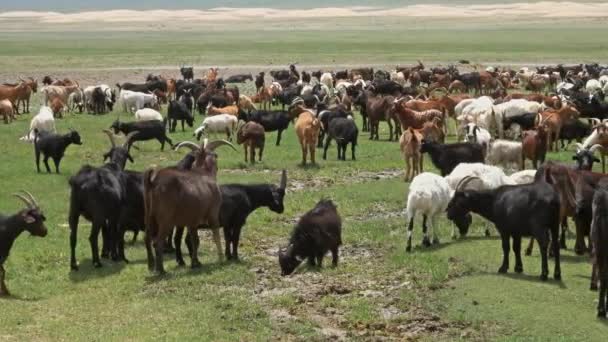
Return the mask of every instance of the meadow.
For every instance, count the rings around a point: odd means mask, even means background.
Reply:
[[[285,133],[280,147],[274,146],[275,133],[268,134],[264,162],[251,166],[244,163],[242,150],[220,149],[218,180],[222,183],[278,182],[282,168],[288,171],[288,191],[282,216],[261,208],[250,216],[241,238],[241,263],[218,263],[210,237],[205,234],[201,241],[202,269],[178,268],[170,255],[164,259],[169,276],[159,279],[148,273],[143,243],[127,244],[128,264],[105,261],[103,269],[92,268],[88,238],[90,224],[81,218],[77,252],[81,270],[70,272],[67,216],[69,201],[68,179],[84,164],[99,165],[110,143],[102,132],[120,115],[124,120],[130,115],[116,111],[106,115],[70,114],[57,122],[58,131],[79,130],[85,144],[68,148],[59,174],[36,173],[32,145],[17,140],[27,132],[31,115],[23,115],[12,125],[0,124],[0,210],[5,214],[16,212],[22,205],[10,195],[21,188],[31,191],[42,205],[48,220],[49,234],[44,240],[24,235],[17,240],[5,268],[12,299],[0,299],[0,340],[16,341],[85,340],[146,340],[150,339],[224,341],[311,340],[370,340],[376,337],[391,339],[507,341],[602,341],[607,326],[595,318],[596,293],[589,291],[589,259],[573,254],[574,235],[570,232],[567,251],[562,251],[562,281],[541,282],[539,249],[524,259],[524,274],[496,274],[502,255],[495,229],[490,237],[482,236],[486,223],[477,216],[467,238],[451,240],[451,224],[443,216],[439,221],[440,245],[406,252],[404,210],[408,184],[403,181],[403,164],[397,143],[387,141],[387,127],[381,123],[381,141],[372,141],[361,131],[356,161],[337,161],[335,146],[330,148],[326,162],[317,151],[318,166],[301,168],[299,146],[292,127]],[[379,30],[312,32],[249,31],[247,36],[237,30],[216,35],[187,32],[102,34],[98,32],[66,33],[58,37],[48,33],[1,33],[0,69],[8,81],[20,74],[41,77],[49,71],[75,72],[75,78],[89,68],[103,70],[118,66],[141,69],[175,65],[184,59],[201,64],[252,65],[285,64],[295,60],[309,64],[401,63],[417,59],[434,62],[471,58],[477,61],[539,62],[559,60],[575,61],[602,57],[601,33],[593,23],[582,23],[577,27],[531,30],[529,26],[480,31],[473,28],[417,30],[413,28],[384,33]],[[276,255],[278,248],[285,245],[296,219],[322,198],[334,199],[343,218],[343,242],[340,267],[317,270],[302,266],[295,275],[281,278]],[[142,171],[148,168],[175,164],[185,152],[160,151],[158,142],[144,142],[133,153],[135,162],[126,168]],[[571,163],[572,147],[568,150],[549,154],[549,159]],[[191,129],[170,135],[175,142],[192,139]],[[414,234],[415,245],[421,242],[421,219],[417,219]],[[437,172],[426,157],[424,170]],[[40,100],[34,99],[33,113]]]

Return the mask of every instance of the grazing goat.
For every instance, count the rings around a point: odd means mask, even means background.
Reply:
[[[103,131],[110,138],[111,148],[104,156],[104,161],[108,159],[107,163],[100,167],[93,167],[89,165],[85,165],[73,176],[69,180],[71,191],[68,221],[70,228],[70,250],[71,254],[70,261],[71,269],[75,271],[79,269],[75,254],[77,242],[78,223],[81,215],[92,223],[89,239],[92,255],[92,263],[95,268],[102,267],[99,255],[98,241],[99,233],[103,232],[103,257],[109,251],[113,260],[118,260],[122,256],[120,252],[121,244],[119,240],[119,223],[121,210],[126,203],[125,189],[122,174],[127,161],[134,161],[128,150],[128,143],[131,137],[135,132],[129,134],[123,146],[117,146],[113,134],[108,130]]]
[[[46,132],[39,132],[36,128],[34,132],[36,137],[34,141],[35,151],[35,157],[37,172],[40,173],[40,167],[39,165],[41,152],[45,158],[43,159],[47,172],[51,174],[51,171],[47,160],[52,157],[56,169],[56,173],[59,173],[59,165],[64,155],[66,149],[71,144],[81,145],[82,143],[81,138],[78,132],[73,130],[66,134],[62,135]]]
[[[523,273],[523,267],[521,256],[521,236],[533,236],[538,242],[541,247],[541,272],[540,279],[544,281],[548,278],[547,250],[549,243],[549,236],[552,236],[552,248],[555,259],[554,279],[561,280],[560,255],[558,242],[559,224],[560,198],[552,186],[540,179],[532,184],[502,186],[496,189],[479,191],[463,190],[467,183],[478,177],[469,177],[464,179],[456,186],[455,193],[447,208],[448,219],[456,219],[471,212],[478,214],[493,223],[499,232],[502,239],[503,261],[498,273],[506,273],[509,268],[510,239],[513,239],[513,249],[516,260],[514,269],[516,273]]]
[[[127,143],[128,150],[135,141],[144,141],[153,139],[157,139],[161,145],[161,150],[162,152],[166,141],[173,148],[173,144],[171,140],[166,134],[166,119],[163,121],[156,121],[158,120],[148,121],[122,122],[116,120],[110,127],[116,135],[121,131],[125,136],[132,132],[137,132],[131,136]]]
[[[295,128],[301,148],[302,154],[302,165],[306,165],[308,152],[310,155],[310,160],[312,164],[315,164],[315,158],[316,148],[318,140],[320,128],[320,121],[317,119],[315,114],[310,110],[305,108],[302,104],[303,100],[299,97],[290,105],[289,112],[291,117],[297,117],[297,120],[295,124]]]
[[[265,143],[265,132],[263,126],[255,122],[251,121],[251,122],[244,123],[239,127],[237,129],[236,135],[238,144],[244,146],[245,162],[248,162],[248,153],[249,155],[249,162],[254,165],[255,161],[255,149],[258,148],[259,162],[261,162]]]
[[[181,121],[182,131],[185,131],[184,124],[184,120],[190,128],[193,126],[194,119],[193,115],[191,111],[185,102],[172,100],[169,103],[167,110],[167,118],[169,121],[169,132],[175,132],[176,125],[178,120]]]
[[[237,128],[238,122],[238,118],[230,114],[218,114],[220,115],[211,116],[204,119],[200,127],[195,130],[194,135],[199,141],[204,134],[206,136],[210,133],[221,133],[225,132],[228,140],[232,140],[232,136]]]
[[[429,153],[432,163],[439,169],[442,176],[445,176],[451,173],[456,166],[461,163],[483,163],[484,158],[483,153],[483,149],[481,145],[469,143],[441,144],[424,140],[421,143],[420,153]]]
[[[26,204],[27,208],[21,210],[14,215],[8,216],[0,215],[0,297],[10,296],[10,293],[6,285],[5,280],[6,270],[5,272],[4,265],[9,256],[12,245],[17,238],[22,232],[27,231],[33,236],[44,237],[47,235],[47,229],[44,223],[46,219],[40,207],[34,197],[28,191],[24,191],[20,193],[13,194]]]
[[[432,173],[425,172],[420,174],[415,177],[409,187],[409,191],[407,196],[406,219],[406,224],[408,224],[406,252],[410,252],[412,248],[411,244],[413,227],[415,216],[418,213],[423,215],[423,232],[424,236],[421,244],[426,247],[431,245],[427,224],[428,221],[433,237],[433,244],[439,243],[435,229],[436,217],[444,213],[452,196],[453,192],[448,183],[444,178]],[[458,217],[458,221],[454,222],[460,233],[463,238],[468,232],[469,227],[472,221],[471,214]],[[452,238],[456,238],[455,226],[452,232]]]
[[[195,159],[190,170],[180,170],[173,167],[147,170],[144,174],[144,195],[146,234],[145,241],[149,270],[161,274],[165,273],[163,263],[164,244],[167,238],[173,231],[175,227],[187,227],[191,240],[191,266],[195,268],[201,266],[197,253],[199,243],[197,232],[199,226],[203,225],[212,231],[218,254],[219,260],[223,257],[219,232],[220,225],[219,216],[222,199],[220,190],[216,181],[217,169],[217,156],[214,149],[222,145],[228,145],[234,149],[233,145],[226,141],[221,140],[208,143],[206,139],[200,146],[191,142],[182,142],[177,147],[185,146],[192,149],[195,153]],[[154,254],[151,248],[154,240]]]
[[[332,266],[337,267],[339,259],[339,247],[342,243],[341,234],[341,218],[334,203],[330,200],[323,199],[318,202],[313,209],[304,214],[299,220],[292,233],[289,244],[286,248],[279,250],[279,261],[282,277],[291,274],[304,259],[308,259],[308,265],[322,267],[322,262],[325,254],[330,250],[332,254]]]
[[[592,264],[593,262],[591,281],[591,289],[597,289],[599,279],[599,297],[597,309],[597,316],[605,320],[608,307],[607,299],[608,301],[608,214],[605,209],[608,208],[608,181],[604,180],[599,182],[598,186],[594,193],[592,205],[592,219],[590,236],[590,240],[592,247]]]
[[[327,156],[327,150],[332,139],[336,141],[337,148],[338,160],[346,160],[345,154],[348,144],[351,143],[351,157],[353,161],[356,160],[355,153],[358,135],[358,129],[353,119],[340,117],[335,117],[330,119],[327,130],[327,135],[324,148],[323,159],[325,160]]]

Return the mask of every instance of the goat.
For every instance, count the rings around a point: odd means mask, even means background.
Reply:
[[[332,139],[336,140],[338,160],[346,160],[345,153],[346,153],[346,149],[349,143],[351,144],[351,157],[353,161],[356,160],[355,153],[358,135],[358,129],[353,119],[340,117],[330,118],[327,130],[327,135],[324,148],[323,159],[325,160],[327,156],[327,150]]]
[[[509,261],[510,239],[513,239],[513,249],[516,260],[514,269],[516,273],[523,273],[523,267],[521,256],[521,236],[533,236],[538,242],[541,247],[541,272],[540,279],[544,281],[548,279],[547,251],[549,240],[549,232],[552,238],[552,248],[555,259],[555,267],[553,275],[556,280],[561,280],[560,253],[558,242],[560,199],[556,191],[547,183],[541,180],[535,182],[531,184],[502,186],[492,190],[477,191],[467,190],[461,190],[469,182],[478,177],[469,177],[462,180],[456,187],[454,195],[449,204],[447,210],[448,219],[455,219],[471,212],[477,213],[494,224],[499,232],[502,240],[503,260],[498,272],[505,273],[509,270]]]
[[[492,165],[501,165],[504,167],[515,165],[515,169],[519,170],[523,170],[522,142],[518,142],[498,139],[490,143],[487,153],[487,162]]]
[[[420,129],[427,122],[437,119],[437,124],[441,123],[441,128],[445,131],[445,118],[443,112],[435,109],[430,109],[422,111],[417,111],[406,107],[409,102],[404,102],[404,98],[399,98],[394,103],[394,108],[397,118],[401,125],[401,129],[404,131],[411,127],[416,129]]]
[[[232,135],[234,134],[237,127],[238,121],[237,117],[230,114],[218,114],[220,115],[210,116],[204,119],[200,127],[195,130],[194,135],[199,141],[202,135],[206,135],[210,133],[220,133],[225,132],[228,140],[232,140]]]
[[[27,208],[21,210],[16,214],[9,216],[0,215],[0,297],[11,296],[6,284],[5,279],[6,272],[4,268],[4,264],[7,260],[14,242],[22,232],[27,231],[33,236],[45,237],[48,231],[44,223],[46,219],[40,207],[34,197],[27,190],[20,193],[12,194],[21,200],[26,204]]]
[[[194,78],[194,76],[193,67],[189,66],[188,67],[184,66],[183,66],[181,67],[180,68],[180,73],[185,81],[190,81],[191,83]]]
[[[65,107],[65,103],[58,97],[54,97],[50,102],[50,107],[53,112],[54,116],[58,118],[62,118],[63,116],[63,111]]]
[[[366,110],[367,117],[369,121],[370,140],[379,140],[379,121],[386,121],[389,127],[389,141],[393,141],[393,122],[395,122],[395,129],[397,129],[396,120],[394,117],[394,113],[393,106],[394,98],[390,96],[380,97],[369,96],[367,99]],[[395,139],[398,137],[397,132],[395,132]]]
[[[330,250],[332,254],[332,266],[337,267],[339,259],[339,247],[342,243],[341,234],[342,225],[340,215],[338,214],[336,205],[330,200],[323,200],[318,201],[314,208],[306,213],[300,218],[293,231],[288,246],[284,249],[279,250],[279,261],[282,277],[291,274],[302,261],[303,259],[307,259],[310,266],[317,266],[322,267],[322,262],[325,254]]]
[[[77,108],[80,114],[83,112],[85,107],[85,99],[86,101],[85,95],[83,90],[79,89],[78,90],[72,93],[68,96],[68,100],[67,104],[69,112],[74,112]]]
[[[184,126],[184,120],[190,128],[193,126],[194,118],[191,111],[185,102],[172,100],[169,103],[167,110],[167,118],[169,121],[169,132],[175,132],[176,125],[178,120],[181,120],[182,131],[185,131]]]
[[[140,92],[136,92],[128,90],[121,90],[119,98],[123,105],[123,112],[133,112],[143,108],[147,105],[154,109],[159,110],[160,108],[156,96],[153,94],[148,94]]]
[[[593,262],[591,281],[591,289],[597,289],[599,279],[599,297],[597,309],[597,316],[603,319],[606,319],[608,292],[608,218],[606,211],[608,204],[608,182],[604,180],[599,182],[598,187],[594,192],[592,206],[592,219],[590,237],[590,241],[592,245],[592,264]]]
[[[561,109],[554,111],[546,111],[541,113],[543,123],[546,127],[547,131],[547,146],[549,150],[558,151],[558,142],[560,134],[563,124],[569,120],[578,118],[580,114],[578,110],[574,107],[569,105],[564,105]]]
[[[420,150],[421,153],[429,153],[432,163],[439,169],[442,176],[445,176],[451,173],[454,168],[460,163],[483,163],[484,158],[483,153],[483,149],[481,145],[469,143],[441,144],[434,142],[422,140]]]
[[[429,238],[427,223],[428,221],[433,237],[433,245],[440,242],[434,229],[437,216],[443,213],[446,209],[454,191],[450,187],[448,183],[444,178],[432,173],[425,172],[415,176],[410,185],[407,197],[406,216],[406,224],[408,224],[406,252],[410,252],[412,248],[411,244],[413,227],[415,216],[418,212],[423,215],[423,232],[424,236],[421,244],[426,247],[431,246],[431,241]],[[461,236],[465,236],[472,221],[471,214],[462,217],[458,217],[458,221],[454,222],[459,231]],[[452,234],[452,238],[456,238],[456,233],[454,228]]]
[[[23,82],[14,86],[0,85],[0,100],[8,100],[11,102],[16,113],[19,114],[19,109],[17,105],[19,99],[23,98],[27,96],[28,92],[31,92],[31,88],[27,84],[26,82]]]
[[[34,130],[38,129],[38,132],[48,132],[52,133],[56,132],[55,121],[52,110],[46,106],[41,106],[39,109],[39,113],[33,117],[30,123],[30,129],[27,135],[21,138],[21,140],[29,141],[33,141],[35,137]]]
[[[77,271],[79,267],[75,255],[77,240],[78,223],[81,215],[92,223],[89,239],[91,247],[93,267],[97,268],[102,267],[99,255],[98,241],[99,233],[103,233],[103,256],[110,251],[113,260],[118,260],[121,256],[124,260],[124,253],[122,253],[123,242],[118,240],[118,226],[122,207],[125,205],[125,188],[121,172],[125,167],[127,161],[134,162],[128,148],[130,137],[137,133],[131,132],[122,146],[117,146],[113,134],[108,129],[103,132],[108,135],[112,147],[104,156],[104,160],[110,160],[101,167],[93,167],[89,165],[85,165],[73,176],[69,180],[71,191],[68,221],[70,228],[70,250],[71,254],[70,261],[71,269]]]
[[[295,124],[295,128],[301,148],[302,154],[302,165],[306,165],[307,159],[307,154],[310,153],[310,160],[312,164],[315,164],[315,158],[316,148],[318,140],[320,128],[320,122],[312,111],[305,108],[302,104],[303,100],[301,98],[297,98],[290,106],[289,111],[290,116],[298,118]]]
[[[209,106],[207,109],[207,115],[210,116],[218,115],[223,114],[229,114],[234,116],[237,117],[239,113],[239,109],[237,105],[230,105],[225,107],[219,108],[213,106]]]
[[[36,129],[34,130],[35,136],[34,142],[35,150],[35,157],[37,172],[40,173],[40,168],[39,164],[40,160],[40,154],[44,154],[44,162],[47,172],[51,174],[51,171],[47,159],[52,158],[55,165],[57,175],[59,172],[59,165],[64,155],[66,149],[71,144],[81,145],[82,143],[81,138],[78,132],[73,130],[64,135],[60,135],[46,132],[40,132]]]
[[[260,124],[265,128],[265,132],[277,131],[277,135],[276,146],[279,146],[281,140],[282,132],[287,129],[291,120],[288,113],[284,111],[254,111],[248,115],[248,120],[256,122]]]
[[[422,172],[423,160],[420,150],[420,146],[424,136],[418,131],[409,126],[402,134],[399,141],[402,154],[406,165],[405,176],[405,182],[411,181],[414,177]]]
[[[136,132],[136,134],[132,135],[127,142],[129,150],[134,141],[144,141],[153,139],[157,139],[161,145],[161,150],[162,152],[166,141],[173,148],[173,144],[171,140],[166,134],[166,118],[163,122],[157,120],[149,121],[121,122],[118,120],[114,121],[110,127],[114,131],[114,135],[122,132],[125,136],[132,132]]]
[[[10,101],[11,100],[4,99],[6,100],[0,100],[0,116],[3,116],[6,124],[10,123],[12,120],[16,120],[16,118],[14,114],[14,110],[13,105]]]
[[[540,164],[544,163],[547,150],[547,135],[543,125],[538,126],[536,130],[524,131],[522,138],[522,160],[521,165],[522,169],[525,169],[525,160],[529,158],[532,162],[534,168],[536,169],[540,160]]]
[[[216,182],[217,166],[217,156],[213,150],[222,145],[228,145],[234,149],[233,145],[226,141],[221,140],[208,143],[206,139],[200,146],[191,142],[182,142],[176,148],[184,146],[192,149],[195,153],[195,158],[191,170],[179,170],[175,168],[149,169],[144,174],[144,199],[146,232],[145,241],[149,270],[161,274],[165,273],[163,263],[164,244],[169,234],[173,231],[174,227],[187,227],[191,237],[192,259],[191,266],[194,268],[202,266],[197,256],[198,242],[197,230],[199,226],[204,225],[213,232],[213,238],[215,242],[219,259],[223,257],[219,232],[220,225],[219,216],[222,199],[219,187]],[[151,246],[154,239],[154,254]]]
[[[572,158],[576,163],[576,168],[579,170],[584,170],[591,171],[593,167],[593,162],[600,162],[600,160],[593,154],[597,151],[603,149],[602,145],[598,144],[594,145],[589,148],[585,148],[581,143],[577,143],[577,149],[575,154]]]
[[[255,163],[255,149],[258,148],[259,162],[261,162],[265,143],[265,132],[263,126],[255,122],[251,121],[251,122],[244,123],[237,128],[236,137],[237,135],[237,143],[244,146],[245,162],[248,162],[248,153],[249,155],[249,161],[251,164]]]
[[[236,75],[233,75],[227,78],[226,78],[225,82],[228,83],[244,83],[248,80],[254,81],[253,80],[253,76],[250,74],[240,74]]]
[[[570,144],[572,140],[574,140],[581,143],[583,139],[591,134],[592,130],[592,126],[589,124],[577,119],[571,119],[564,122],[561,128],[559,138],[561,144],[562,150],[566,146]],[[566,144],[564,144],[564,140],[566,140]]]
[[[484,148],[484,152],[487,151],[491,141],[491,134],[484,128],[479,127],[474,123],[470,123],[465,126],[465,132],[464,141],[467,142],[476,143],[480,145]]]
[[[161,114],[161,113],[153,109],[149,108],[144,108],[135,112],[135,115],[136,121],[154,121],[152,120],[161,121],[161,123],[164,119]]]

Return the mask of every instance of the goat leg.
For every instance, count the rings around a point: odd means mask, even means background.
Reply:
[[[339,258],[339,251],[337,246],[331,249],[332,257],[332,265],[333,267],[337,267],[338,266]]]
[[[212,230],[213,239],[216,246],[216,248],[218,256],[218,261],[223,263],[224,259],[224,255],[222,252],[221,240],[220,235],[219,228],[217,228]]]
[[[176,227],[175,230],[174,239],[175,255],[178,266],[185,266],[181,249],[181,245],[184,229],[184,227]]]
[[[10,293],[7,288],[5,282],[5,273],[6,273],[4,268],[3,265],[0,265],[0,297],[5,296],[10,296]]]
[[[429,247],[431,244],[428,234],[428,230],[427,221],[428,218],[426,214],[424,215],[423,216],[423,236],[422,245],[425,247]]]
[[[522,237],[520,236],[513,236],[513,249],[515,256],[515,266],[514,271],[517,273],[522,273],[523,271],[523,265],[521,257],[521,243]]]
[[[509,238],[510,238],[507,234],[503,233],[501,233],[502,246],[503,252],[503,261],[501,266],[498,271],[498,273],[505,273],[508,271],[509,265],[509,261],[510,243]]]
[[[49,156],[46,156],[45,154],[43,161],[45,165],[47,172],[47,173],[51,173],[51,171],[50,167],[48,163]]]
[[[155,270],[157,275],[161,275],[165,274],[163,262],[164,247],[165,241],[165,236],[159,232],[167,231],[167,230],[158,229],[160,230],[156,237],[154,242],[155,256]]]
[[[533,236],[530,240],[528,245],[525,251],[525,255],[528,256],[530,256],[532,254],[534,243],[534,238]]]
[[[98,222],[94,221],[92,225],[91,232],[90,231],[89,241],[91,246],[92,256],[92,261],[95,268],[102,267],[99,256],[98,238],[101,230],[102,225]],[[106,241],[104,241],[104,250],[106,245]],[[105,235],[109,235],[104,233],[104,240],[106,240]]]
[[[191,269],[200,268],[202,265],[198,257],[198,250],[199,244],[198,231],[196,226],[194,227],[188,227],[188,233],[186,238],[187,242],[191,247]]]
[[[412,235],[414,219],[414,215],[412,215],[409,221],[409,224],[407,234],[407,239],[406,252],[411,252],[412,247],[411,246]]]

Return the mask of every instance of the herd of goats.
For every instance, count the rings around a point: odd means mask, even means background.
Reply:
[[[41,154],[47,172],[52,172],[47,161],[52,158],[57,172],[67,146],[82,143],[77,131],[57,135],[54,122],[67,112],[108,113],[120,104],[122,112],[134,113],[135,120],[127,122],[117,120],[105,131],[111,144],[102,166],[85,165],[69,180],[71,195],[69,212],[71,269],[79,270],[75,254],[79,216],[92,222],[90,241],[94,267],[101,267],[98,237],[102,233],[102,257],[125,261],[124,240],[125,231],[144,231],[149,270],[164,274],[163,253],[174,249],[178,265],[185,265],[180,248],[185,226],[188,230],[185,239],[193,268],[201,266],[197,256],[198,228],[211,229],[219,259],[237,260],[240,232],[249,214],[261,206],[282,214],[287,175],[283,170],[279,184],[217,184],[217,148],[225,145],[235,149],[232,139],[244,146],[245,163],[262,159],[266,132],[278,131],[276,145],[280,145],[282,132],[293,122],[302,151],[302,164],[315,163],[315,149],[322,147],[324,160],[332,140],[337,143],[339,160],[344,160],[349,143],[354,161],[359,131],[353,114],[356,108],[362,117],[362,132],[369,132],[369,139],[379,140],[379,122],[387,122],[390,142],[397,139],[406,165],[405,180],[411,182],[407,198],[407,251],[411,251],[413,225],[416,214],[423,215],[423,247],[439,242],[434,228],[437,217],[445,213],[454,226],[452,237],[465,236],[472,221],[471,213],[478,214],[495,225],[502,240],[503,260],[498,272],[508,272],[511,243],[515,257],[514,272],[522,273],[521,237],[532,236],[525,253],[530,256],[535,239],[541,252],[541,280],[548,279],[548,256],[555,258],[554,279],[561,280],[560,248],[566,248],[567,221],[572,218],[576,226],[575,253],[592,255],[591,289],[599,289],[598,316],[606,318],[608,287],[608,174],[591,171],[600,154],[603,173],[608,149],[608,67],[595,64],[558,65],[516,70],[490,67],[462,73],[457,66],[427,68],[421,63],[388,71],[369,68],[332,71],[299,72],[294,64],[284,70],[219,77],[217,68],[211,68],[202,79],[195,79],[193,67],[180,67],[183,78],[178,80],[150,74],[144,83],[102,84],[81,88],[77,81],[44,77],[40,91],[45,99],[22,140],[33,142],[38,173]],[[336,267],[341,239],[341,219],[332,200],[322,200],[299,219],[286,248],[279,249],[279,264],[283,275],[291,274],[305,258],[311,266],[321,266],[324,255],[330,250]],[[27,191],[15,194],[28,207],[13,216],[0,216],[0,295],[8,295],[3,265],[14,240],[25,229],[35,236],[46,236],[45,218],[35,198]],[[126,163],[134,161],[129,151],[135,142],[155,139],[176,149],[184,147],[190,150],[176,165],[139,172],[125,170]],[[38,81],[31,78],[12,84],[0,85],[0,112],[8,125],[20,111],[28,114],[31,94],[38,91]],[[174,144],[167,134],[176,131],[178,122],[193,127],[195,111],[205,116],[200,127],[193,131],[199,143],[188,141]],[[544,159],[549,151],[564,149],[576,140],[573,166]],[[254,82],[256,94],[243,95],[236,83]],[[422,171],[424,153],[442,175]],[[227,140],[208,140],[212,134],[226,134]],[[124,144],[117,144],[115,137],[122,132],[126,137]],[[221,246],[219,227],[224,229],[225,251]],[[448,134],[456,135],[457,143],[445,143]],[[534,169],[525,170],[526,161],[531,160]],[[166,104],[166,115],[161,114],[161,106]],[[449,120],[455,122],[451,133]],[[517,171],[507,176],[505,170]]]

